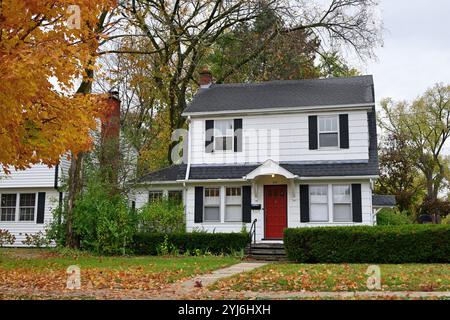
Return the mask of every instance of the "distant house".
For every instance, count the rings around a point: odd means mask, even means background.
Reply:
[[[201,78],[201,88],[183,114],[189,122],[187,162],[154,172],[142,178],[136,192],[135,199],[137,208],[160,197],[182,198],[185,205],[187,230],[205,230],[211,232],[239,232],[244,225],[248,231],[255,222],[257,241],[282,239],[285,227],[298,227],[372,225],[376,223],[374,214],[382,198],[374,196],[372,190],[373,182],[378,178],[377,135],[373,76],[291,81],[275,81],[251,84],[213,84],[211,75],[205,71]]]
[[[61,183],[61,177],[68,173],[70,163],[64,156],[58,166],[51,168],[44,165],[35,165],[26,170],[20,171],[12,170],[11,174],[7,176],[2,172],[0,175],[0,229],[7,230],[16,237],[16,241],[15,246],[24,246],[22,242],[25,238],[25,234],[34,234],[41,231],[44,232],[46,226],[52,219],[52,210],[58,207],[63,195],[59,190]]]

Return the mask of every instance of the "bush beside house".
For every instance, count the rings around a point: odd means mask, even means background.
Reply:
[[[412,222],[408,215],[402,212],[398,212],[397,210],[388,208],[384,208],[377,213],[377,225],[397,225],[412,224]]]
[[[132,250],[135,254],[146,255],[153,255],[160,254],[162,250],[168,252],[175,251],[181,253],[202,254],[206,253],[217,254],[231,254],[244,249],[250,241],[248,233],[216,233],[195,232],[191,233],[174,233],[170,234],[156,233],[140,233],[134,236],[132,246]]]
[[[307,263],[446,263],[450,262],[450,225],[402,225],[400,226],[327,227],[311,228],[286,229],[284,236],[285,249],[289,259],[296,262]]]

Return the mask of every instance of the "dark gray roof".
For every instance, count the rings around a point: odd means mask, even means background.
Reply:
[[[347,176],[364,176],[379,175],[377,147],[377,130],[376,123],[375,108],[373,107],[371,112],[368,112],[369,140],[369,161],[365,162],[331,162],[325,163],[321,162],[315,163],[279,163],[283,168],[300,177],[309,177],[334,176],[338,177]],[[189,179],[193,180],[212,179],[240,179],[258,167],[258,165],[193,165],[191,166]],[[186,164],[172,166],[149,174],[138,180],[141,182],[151,182],[184,180],[186,173]]]
[[[350,77],[303,80],[272,81],[259,83],[235,84],[213,84],[208,88],[200,89],[184,112],[188,113],[245,110],[252,110],[276,108],[303,107],[360,104],[374,103],[373,76],[359,76],[357,77]]]
[[[184,180],[186,173],[186,167],[185,163],[180,165],[175,165],[156,171],[150,173],[144,176],[137,181],[141,182],[160,182],[169,181]]]
[[[396,205],[396,201],[395,196],[389,195],[376,195],[375,193],[372,197],[372,205],[378,207],[393,207]]]

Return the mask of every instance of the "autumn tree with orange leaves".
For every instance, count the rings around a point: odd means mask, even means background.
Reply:
[[[61,155],[70,151],[74,154],[88,149],[91,145],[90,129],[94,129],[96,125],[95,118],[98,114],[98,105],[89,94],[75,94],[80,78],[89,83],[89,70],[94,68],[95,54],[103,35],[96,33],[96,27],[102,12],[115,5],[115,0],[73,0],[69,1],[61,0],[0,0],[0,163],[5,171],[12,167],[22,170],[37,162],[52,165],[57,164]]]

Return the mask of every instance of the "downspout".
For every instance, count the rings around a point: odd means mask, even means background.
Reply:
[[[189,115],[187,120],[188,124],[188,147],[187,162],[187,166],[185,178],[185,182],[189,180],[191,163],[191,139],[191,118]]]
[[[185,179],[183,182],[183,186],[185,191],[184,202],[184,207],[185,219],[187,219],[187,198],[187,194],[188,190],[186,182],[189,180],[190,173],[191,159],[191,131],[191,118],[189,115],[187,120],[188,124],[188,140],[187,161],[187,165]],[[186,227],[187,229],[187,225],[186,223]]]

